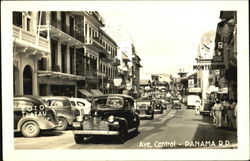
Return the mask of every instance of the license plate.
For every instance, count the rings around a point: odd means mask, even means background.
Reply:
[[[73,127],[81,127],[81,126],[80,122],[73,122]]]

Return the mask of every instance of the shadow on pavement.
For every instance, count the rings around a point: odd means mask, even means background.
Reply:
[[[64,132],[60,131],[43,131],[36,137],[40,137],[47,136],[45,137],[55,136],[59,136],[64,134]],[[14,132],[14,137],[25,137],[20,133],[22,132]]]
[[[107,145],[112,144],[119,144],[116,136],[94,136],[90,137],[83,141],[85,142],[81,144],[109,144]],[[131,139],[137,136],[137,134],[138,136],[140,132],[137,133],[133,132],[129,134],[126,141],[124,143],[130,139]]]
[[[225,127],[220,128],[213,126],[213,118],[208,116],[202,116],[201,120],[198,120],[205,123],[207,123],[207,125],[201,124],[199,124],[197,128],[193,138],[191,141],[190,141],[186,143],[190,145],[190,148],[212,148],[216,149],[225,148],[232,148],[233,145],[235,149],[236,148],[238,147],[234,145],[237,145],[237,130]],[[192,120],[196,120],[198,119],[194,119]],[[203,145],[204,142],[204,147]],[[193,144],[194,142],[194,146]]]

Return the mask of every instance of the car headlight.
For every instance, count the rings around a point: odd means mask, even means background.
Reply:
[[[77,116],[76,119],[78,122],[82,122],[83,120],[83,116],[79,115],[81,116]]]
[[[108,117],[108,122],[113,123],[115,119],[116,118],[112,115]]]

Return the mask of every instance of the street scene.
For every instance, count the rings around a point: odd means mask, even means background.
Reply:
[[[236,131],[224,128],[218,129],[212,125],[212,118],[195,114],[194,110],[187,109],[183,105],[181,109],[174,110],[168,109],[161,115],[156,115],[154,120],[142,120],[141,123],[138,134],[131,134],[128,139],[124,144],[117,144],[112,137],[107,138],[103,137],[99,137],[91,138],[84,143],[86,144],[75,144],[74,138],[72,130],[52,132],[47,132],[37,138],[26,138],[17,133],[15,135],[15,149],[89,149],[159,149],[202,148],[214,148],[219,149],[232,148],[236,148],[237,144],[237,136]],[[204,133],[208,133],[211,135],[204,135]],[[186,134],[182,134],[184,130]]]
[[[188,64],[177,64],[162,68],[164,63],[151,56],[143,55],[136,42],[128,33],[129,29],[121,25],[115,26],[111,20],[114,13],[93,11],[13,11],[13,52],[14,134],[14,143],[15,149],[163,149],[185,149],[189,148],[226,149],[237,148],[237,26],[237,11],[218,11],[217,20],[211,29],[199,35],[200,42],[197,42],[194,57],[189,56],[187,60],[193,60]],[[166,52],[164,59],[172,56],[174,60],[179,57]],[[161,48],[159,43],[157,48]]]

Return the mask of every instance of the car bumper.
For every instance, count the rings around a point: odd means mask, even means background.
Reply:
[[[140,114],[139,117],[142,118],[147,117],[151,117],[153,115],[151,114]]]
[[[119,131],[103,131],[99,130],[101,131],[97,130],[75,130],[74,129],[73,134],[77,134],[92,135],[119,135]]]

